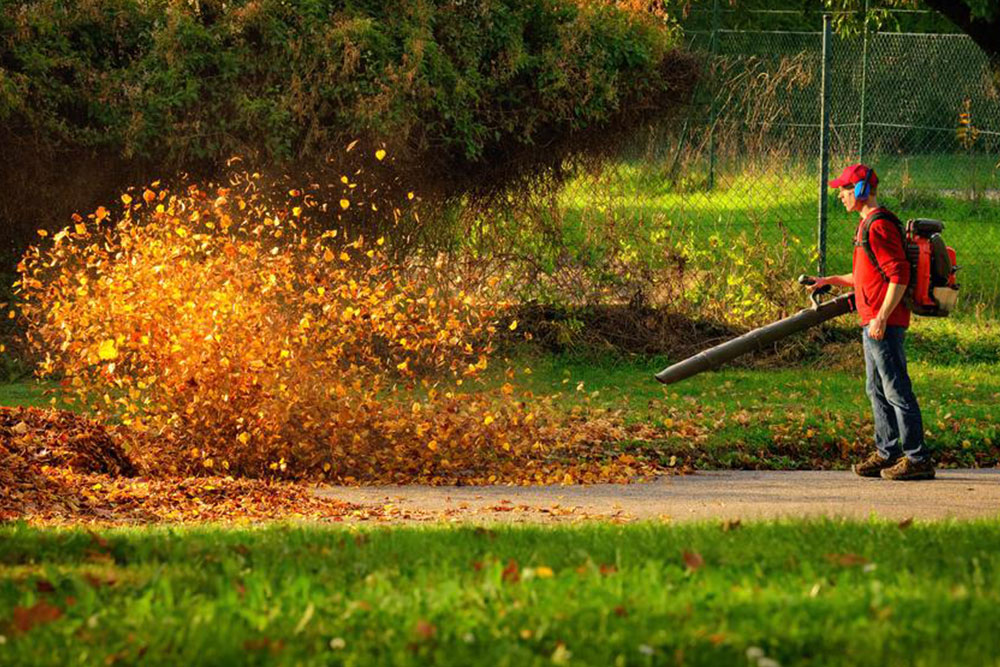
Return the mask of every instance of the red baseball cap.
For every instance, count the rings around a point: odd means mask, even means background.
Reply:
[[[878,179],[874,170],[866,165],[858,163],[847,166],[836,179],[829,181],[830,188],[838,188],[855,184],[869,178],[869,188],[875,188],[878,183]]]

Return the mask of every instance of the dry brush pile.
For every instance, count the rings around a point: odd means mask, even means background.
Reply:
[[[285,190],[278,198],[258,174],[234,174],[224,186],[191,185],[172,191],[158,183],[123,195],[119,209],[101,209],[42,239],[20,262],[19,315],[27,323],[28,341],[40,360],[40,375],[59,381],[62,399],[126,435],[127,453],[144,475],[327,480],[343,482],[536,483],[624,480],[653,468],[628,457],[606,459],[600,443],[617,435],[618,424],[562,416],[546,399],[515,391],[513,368],[506,369],[507,382],[484,382],[498,328],[517,329],[505,314],[497,280],[477,277],[474,262],[460,273],[414,255],[401,259],[390,253],[392,229],[377,238],[349,231],[352,214],[379,208],[357,174],[341,177],[339,197],[327,203],[314,195],[315,187]],[[333,209],[340,225],[318,229],[311,217]],[[410,192],[387,214],[391,222],[414,197]]]

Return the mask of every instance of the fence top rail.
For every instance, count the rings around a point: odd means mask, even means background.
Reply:
[[[873,127],[871,126],[911,129],[916,129],[932,131],[955,132],[957,128],[953,127],[950,128],[916,125],[865,121],[866,126]],[[996,136],[1000,136],[1000,131],[994,131],[981,129],[976,126],[975,130],[979,135]]]
[[[774,30],[750,30],[728,29],[718,29],[715,33],[746,34],[769,34],[788,35],[811,36],[819,36],[823,34],[822,31],[796,31]],[[714,32],[711,30],[686,30],[684,34],[696,34],[709,35]]]
[[[947,38],[967,40],[971,42],[972,40],[970,36],[964,33],[940,33],[918,32],[905,32],[883,31],[871,31],[870,36],[914,37],[935,38]]]
[[[869,37],[947,38],[962,40],[966,40],[973,44],[971,37],[964,33],[901,32],[882,30],[876,31],[869,31]],[[739,34],[764,34],[810,36],[823,35],[822,31],[763,30],[725,29],[719,29],[714,32],[718,34],[722,33]],[[712,29],[688,29],[683,32],[689,35],[713,35]]]
[[[722,13],[767,14],[790,14],[807,16],[812,15],[822,15],[826,14],[835,15],[843,14],[850,15],[859,14],[862,10],[811,10],[781,9],[721,9],[715,10],[707,7],[690,8],[688,13],[711,13],[715,11]],[[935,14],[935,10],[929,10],[894,8],[882,8],[878,10],[894,14]]]

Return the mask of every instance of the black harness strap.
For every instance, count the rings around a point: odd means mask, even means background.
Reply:
[[[904,253],[906,253],[907,243],[906,235],[901,221],[893,214],[888,210],[880,208],[867,217],[862,223],[861,230],[861,242],[855,241],[856,246],[860,245],[865,252],[869,260],[886,283],[890,282],[888,277],[878,262],[877,258],[870,244],[870,229],[872,224],[878,220],[885,220],[891,222],[897,229],[900,233],[902,240]]]

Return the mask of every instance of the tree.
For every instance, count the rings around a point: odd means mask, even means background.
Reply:
[[[839,27],[849,29],[861,17],[865,20],[874,20],[880,24],[886,9],[912,8],[921,4],[945,17],[960,30],[968,35],[984,52],[990,60],[995,85],[1000,86],[1000,0],[874,0],[868,4],[868,15],[864,16],[864,0],[825,0],[826,5],[832,9],[850,11],[844,15]]]

